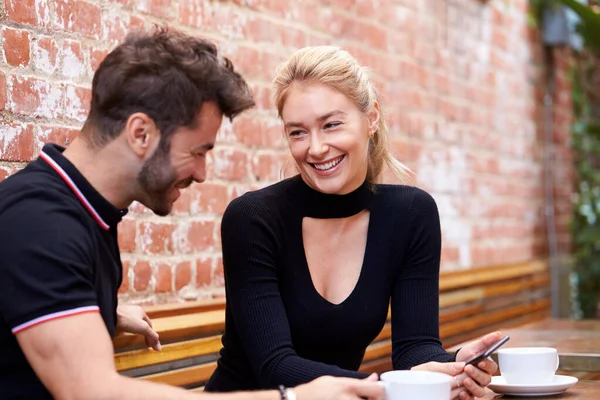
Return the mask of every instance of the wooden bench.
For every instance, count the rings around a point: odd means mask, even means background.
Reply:
[[[550,309],[548,268],[545,262],[535,261],[524,263],[456,272],[442,273],[440,281],[440,334],[443,344],[447,348],[493,330],[511,327],[547,317]],[[200,391],[214,370],[220,348],[225,319],[224,300],[216,300],[146,307],[146,310],[161,338],[162,348],[160,352],[144,349],[143,338],[132,335],[123,335],[114,339],[115,363],[118,371],[126,375]],[[379,335],[367,349],[361,368],[363,372],[382,372],[391,369],[391,327],[388,314],[388,321]]]

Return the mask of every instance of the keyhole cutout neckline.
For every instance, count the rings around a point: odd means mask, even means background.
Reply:
[[[299,229],[301,252],[305,269],[315,294],[324,301],[333,306],[339,306],[349,301],[360,285],[364,274],[364,267],[367,262],[372,244],[370,239],[373,217],[372,203],[374,195],[374,187],[365,180],[362,185],[350,193],[342,195],[328,194],[317,191],[306,184],[299,175],[291,179],[299,180],[300,193],[292,197],[300,212]],[[317,289],[310,271],[303,233],[303,221],[305,217],[317,219],[338,219],[351,217],[365,211],[369,211],[366,236],[364,243],[360,245],[365,249],[360,256],[360,269],[354,284],[351,289],[341,302],[333,302],[324,297]],[[331,249],[335,251],[340,249]]]

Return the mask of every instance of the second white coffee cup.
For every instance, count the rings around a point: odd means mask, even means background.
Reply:
[[[452,381],[452,377],[446,374],[428,371],[406,370],[399,370],[397,371],[391,371],[381,374],[379,384],[385,387],[386,396],[386,400],[404,400],[408,399],[429,400],[446,400],[450,399]]]
[[[546,384],[551,382],[559,366],[559,357],[555,348],[537,347],[523,347],[519,348],[514,348],[502,349],[498,351],[499,369],[507,384]]]

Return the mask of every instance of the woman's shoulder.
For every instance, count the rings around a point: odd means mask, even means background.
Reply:
[[[435,201],[432,195],[423,189],[415,186],[396,184],[376,184],[375,189],[376,197],[386,204],[395,207],[426,207],[435,206]]]
[[[228,205],[225,212],[228,213],[236,212],[267,214],[277,215],[285,209],[288,202],[290,188],[295,184],[294,178],[289,178],[279,182],[257,189],[248,191],[231,201]]]

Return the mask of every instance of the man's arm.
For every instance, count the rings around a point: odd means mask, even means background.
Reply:
[[[165,400],[172,399],[184,400],[188,399],[243,400],[279,400],[281,396],[275,391],[216,395],[195,393],[171,386],[159,384],[123,376],[116,371],[114,364],[112,343],[99,313],[85,313],[64,318],[60,318],[37,325],[18,333],[17,339],[30,364],[44,385],[57,400],[96,400],[112,399],[150,400],[157,399]]]

